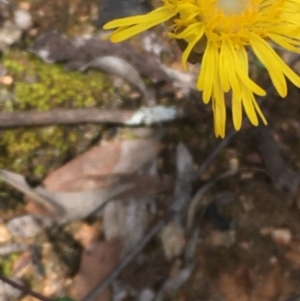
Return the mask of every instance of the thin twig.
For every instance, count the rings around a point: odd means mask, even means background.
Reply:
[[[238,132],[233,130],[227,135],[225,139],[222,140],[208,156],[205,160],[200,166],[197,171],[196,176],[199,178],[205,171],[212,162],[222,150],[222,149],[226,147],[232,139],[236,136]]]
[[[55,301],[55,300],[44,296],[40,294],[33,291],[27,287],[23,285],[19,284],[5,276],[0,274],[0,280],[1,280],[6,283],[17,289],[18,289],[24,293],[25,294],[31,295],[33,297],[38,299],[42,301]]]
[[[84,109],[57,109],[46,111],[30,111],[8,112],[0,112],[0,128],[16,127],[21,126],[30,126],[53,125],[66,125],[70,124],[91,123],[126,123],[133,115],[137,111],[121,110],[110,110],[90,108]]]
[[[200,177],[212,162],[217,156],[230,142],[236,135],[241,132],[234,130],[232,130],[227,136],[226,134],[226,138],[221,141],[209,155],[206,159],[200,166],[198,169],[197,174],[196,172],[197,177]],[[258,100],[259,105],[260,105],[266,100],[268,95],[275,90],[273,86],[269,86],[268,90],[267,88],[266,96],[262,97]],[[245,123],[249,122],[248,117],[244,117],[242,123],[243,124],[247,124]]]

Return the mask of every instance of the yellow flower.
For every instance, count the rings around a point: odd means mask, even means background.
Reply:
[[[294,52],[300,52],[300,0],[162,0],[161,6],[148,14],[118,19],[105,24],[104,29],[110,29],[117,28],[109,37],[112,42],[120,42],[161,23],[166,22],[169,29],[168,35],[172,38],[186,41],[187,45],[182,56],[182,62],[185,69],[189,57],[192,52],[203,53],[202,64],[197,82],[197,88],[203,92],[203,101],[208,104],[211,99],[214,116],[215,135],[225,137],[226,108],[225,103],[225,95],[231,91],[233,124],[236,130],[240,129],[242,121],[242,113],[244,109],[252,125],[258,125],[258,114],[265,124],[267,123],[255,99],[254,94],[263,96],[267,93],[249,77],[248,66],[248,58],[247,49],[251,49],[266,68],[277,91],[281,97],[285,97],[287,93],[286,77],[297,87],[300,87],[300,77],[290,69],[274,50],[271,45],[275,44]]]

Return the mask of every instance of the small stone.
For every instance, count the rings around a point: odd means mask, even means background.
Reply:
[[[41,232],[41,227],[31,215],[22,215],[24,216],[17,217],[10,220],[7,224],[7,228],[14,237],[30,238],[34,237]]]
[[[84,16],[80,16],[78,19],[79,21],[83,23],[83,22],[87,22],[89,20],[89,16],[85,15]]]
[[[209,239],[211,244],[216,247],[222,247],[220,246],[228,247],[232,246],[235,243],[236,239],[235,230],[221,231],[214,230],[216,231],[212,231],[210,235],[210,239]]]
[[[264,227],[260,229],[260,233],[262,236],[266,236],[272,234],[272,232],[275,230],[271,227]]]
[[[6,76],[1,77],[1,83],[4,85],[8,86],[12,84],[13,82],[13,77],[8,75],[4,75]]]
[[[239,167],[239,160],[236,158],[231,158],[229,161],[229,168],[232,170],[237,170]]]
[[[186,243],[186,241],[184,235],[184,231],[182,227],[178,224],[174,222],[170,222],[162,229],[161,234],[161,239],[166,258],[169,260],[181,255],[185,247]]]
[[[240,241],[242,242],[238,242],[240,243],[238,244],[241,249],[245,250],[249,250],[251,246],[249,242],[245,241]]]
[[[23,1],[25,2],[20,2],[19,4],[19,8],[26,11],[29,11],[31,7],[31,4],[28,2],[27,2]]]
[[[95,241],[99,234],[99,229],[100,227],[91,226],[87,224],[84,223],[80,224],[78,222],[79,226],[79,227],[77,231],[76,232],[75,239],[77,240],[86,248],[94,241]]]
[[[11,239],[11,235],[7,228],[4,224],[0,224],[0,243],[5,243],[9,241]]]
[[[274,229],[272,233],[272,235],[274,242],[278,245],[285,245],[289,244],[292,238],[292,237],[291,233],[289,229]]]
[[[31,37],[36,37],[38,34],[38,29],[34,28],[33,28],[28,31],[30,32],[28,32]]]
[[[252,173],[254,172],[243,172],[241,175],[241,180],[247,180],[252,179],[254,174]]]
[[[4,22],[3,26],[0,30],[0,49],[6,49],[4,48],[13,44],[21,38],[22,33],[20,29],[17,25],[10,21],[5,21],[7,22]]]
[[[27,11],[25,10],[19,9],[14,11],[14,21],[18,28],[24,31],[29,29],[32,27],[33,23],[31,14]]]
[[[272,256],[269,260],[270,264],[274,265],[278,263],[278,258],[276,256]]]
[[[155,295],[154,291],[148,288],[144,289],[143,289],[138,297],[137,301],[150,301],[154,300],[155,296]]]

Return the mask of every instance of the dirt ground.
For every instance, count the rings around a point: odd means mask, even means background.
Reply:
[[[176,256],[170,261],[165,258],[158,236],[147,245],[143,253],[122,272],[122,278],[138,291],[149,287],[157,293],[166,281],[179,275],[183,268],[190,267],[190,276],[175,290],[165,293],[162,300],[197,301],[284,301],[300,292],[300,186],[290,190],[288,183],[298,179],[300,166],[300,115],[299,89],[289,84],[289,95],[283,100],[272,90],[263,101],[262,108],[269,122],[268,129],[284,163],[276,175],[266,160],[268,146],[258,139],[251,126],[245,123],[242,130],[230,140],[201,176],[196,179],[192,186],[192,197],[204,187],[212,185],[203,196],[203,201],[194,214],[193,230],[197,229],[199,238],[193,257],[193,261],[189,264],[185,263],[184,255]],[[188,114],[188,118],[168,123],[162,127],[165,134],[163,140],[165,147],[159,155],[159,174],[176,179],[176,146],[180,141],[191,152],[195,172],[222,141],[214,137],[211,107],[202,105],[200,93],[194,91],[187,96],[181,94],[179,90],[167,85],[160,93],[160,104],[181,106]],[[27,35],[23,47],[37,36],[55,28],[68,35],[76,36],[88,33],[98,33],[89,20],[97,17],[97,1],[77,0],[22,1],[22,5],[27,4],[35,22],[33,27]],[[48,291],[40,287],[50,285],[50,279],[38,281],[38,273],[30,271],[26,276],[26,283],[36,290],[56,296],[61,291],[65,294],[69,294],[73,275],[60,280],[66,288],[57,289],[49,286]],[[101,220],[78,221],[68,228],[75,238],[80,230],[94,236],[103,237]],[[150,224],[157,222],[171,202],[173,192],[168,190],[158,195],[157,199],[158,215],[150,220]],[[165,37],[161,35],[160,40],[163,45],[168,45],[175,56],[165,58],[166,63],[173,68],[180,68],[180,52],[175,44],[170,44]],[[271,85],[265,74],[265,70],[255,66],[258,70],[256,78],[263,87],[267,88]],[[23,201],[17,208],[3,210],[2,219],[6,221],[25,206]],[[41,262],[46,266],[56,265],[50,251]],[[121,106],[127,109],[139,106],[143,101],[130,100]],[[72,152],[64,159],[62,164],[78,155]],[[21,258],[9,257],[12,264],[21,263]],[[232,124],[228,117],[227,135],[232,131]],[[108,137],[114,129],[105,128],[104,131]],[[130,296],[125,300],[148,300]],[[33,301],[32,297],[24,296],[21,301]],[[237,171],[218,179],[222,175],[231,170]],[[190,240],[192,233],[186,232],[186,241]],[[191,72],[196,72],[198,66],[191,66]],[[26,261],[26,255],[22,254],[22,260]],[[74,255],[77,265],[80,259]],[[16,195],[11,195],[10,199],[14,199]]]

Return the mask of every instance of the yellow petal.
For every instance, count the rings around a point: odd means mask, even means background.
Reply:
[[[215,132],[217,137],[219,136],[223,138],[225,137],[226,117],[226,110],[224,97],[224,93],[220,85],[219,79],[214,82],[213,89],[213,106],[214,116]]]
[[[214,44],[210,41],[208,41],[207,46],[207,47],[204,53],[199,76],[197,83],[197,88],[201,91],[203,91],[203,102],[207,104],[210,100],[211,99],[212,91],[213,86],[217,72],[217,53],[218,51]]]
[[[256,55],[265,66],[277,91],[281,97],[285,97],[287,94],[287,88],[286,81],[283,74],[280,62],[276,53],[267,42],[257,35],[253,35],[250,41],[253,50]]]
[[[292,45],[292,43],[294,44],[298,43],[296,44],[300,45],[299,42],[300,41],[288,39],[287,38],[280,35],[274,34],[268,34],[268,37],[276,43],[282,47],[288,50],[295,52],[300,52],[300,49]]]
[[[267,56],[268,56],[268,54],[272,61],[273,59],[273,64],[278,68],[277,73],[279,73],[279,69],[295,86],[300,87],[300,76],[295,73],[278,55],[264,39],[259,38],[260,40],[261,46],[260,46]]]
[[[260,96],[265,96],[266,94],[265,90],[264,90],[248,77],[248,63],[247,54],[244,48],[245,47],[240,47],[240,49],[235,53],[234,54],[235,65],[237,73],[240,79],[251,91]]]
[[[255,108],[255,109],[259,115],[265,125],[267,125],[267,119],[266,121],[265,117],[262,112],[260,108],[255,99],[253,99],[253,104]]]
[[[242,123],[242,103],[241,101],[237,101],[233,99],[232,100],[232,114],[233,122],[235,130],[240,130]]]
[[[258,125],[258,120],[254,104],[255,100],[253,94],[250,90],[245,87],[244,86],[242,90],[243,96],[243,106],[248,117],[251,123],[256,126]]]
[[[171,15],[172,14],[169,8],[163,6],[158,8],[147,14],[143,15],[132,16],[118,19],[116,19],[107,23],[102,28],[106,30],[120,27],[134,25],[141,23],[143,23],[156,20],[161,21],[158,19],[164,18]]]
[[[113,33],[109,37],[111,41],[115,43],[123,41],[129,38],[149,29],[161,23],[165,22],[174,16],[177,13],[165,7],[161,7],[153,11],[148,14],[140,16],[129,17],[112,21],[104,25],[103,29],[109,29],[117,27],[121,27]]]
[[[220,81],[222,89],[226,92],[228,92],[230,88],[230,85],[228,76],[228,72],[230,72],[229,67],[229,62],[224,43],[222,43],[220,51],[219,60],[219,71]]]
[[[223,45],[224,43],[224,50],[226,54],[228,61],[231,62],[232,66],[231,65],[230,70],[228,67],[228,75],[229,81],[234,97],[237,101],[241,100],[242,96],[240,84],[237,77],[236,70],[238,68],[237,64],[237,60],[235,58],[235,50],[232,44],[226,39],[225,39]]]
[[[196,30],[197,34],[194,38],[192,42],[188,43],[188,45],[184,51],[182,57],[182,63],[185,70],[187,69],[186,65],[188,58],[196,43],[199,42],[202,37],[204,33],[203,23],[197,23],[188,27],[188,28],[193,26],[194,27],[190,30],[193,32]]]

